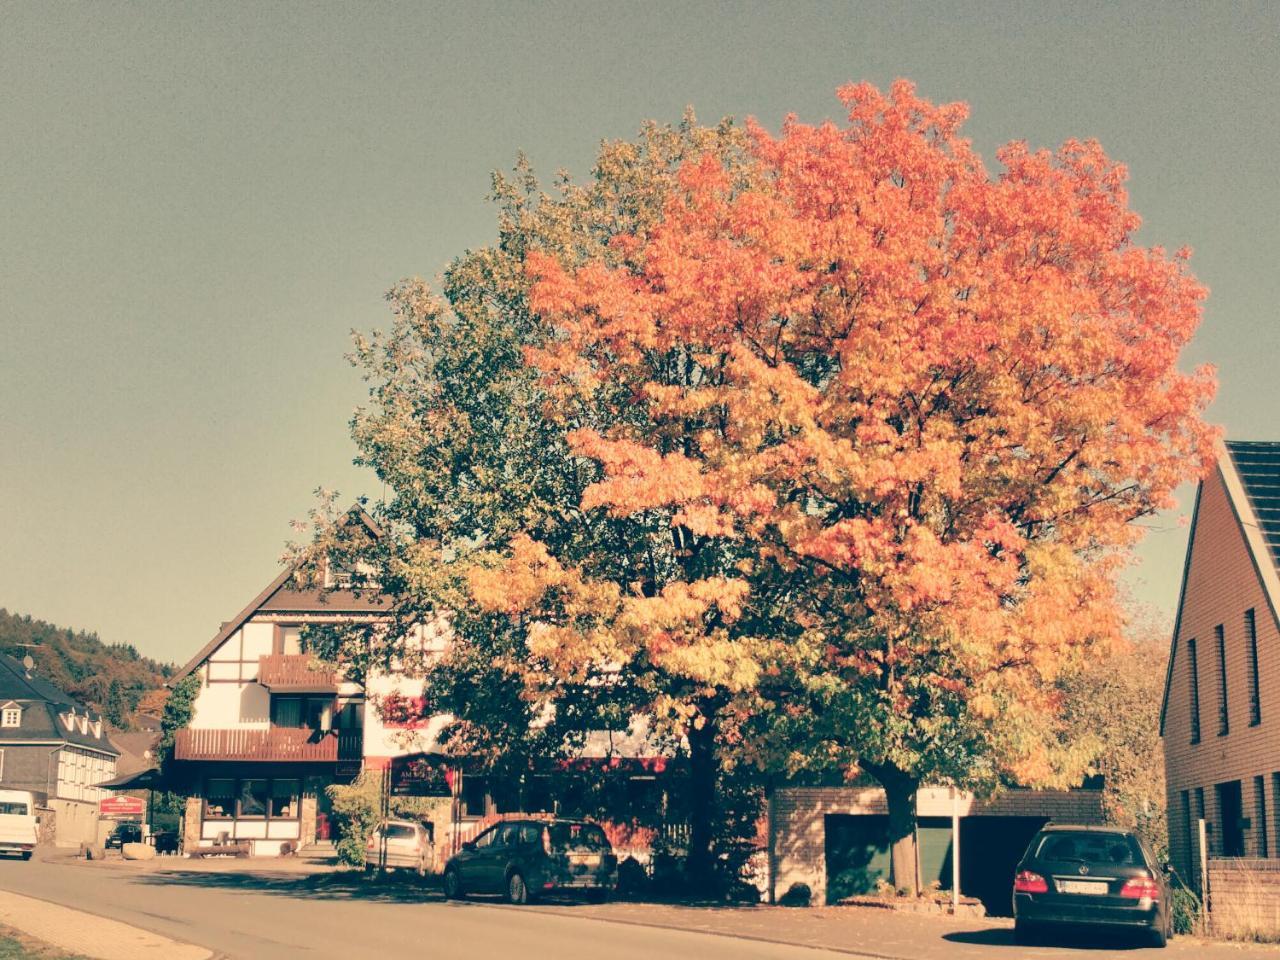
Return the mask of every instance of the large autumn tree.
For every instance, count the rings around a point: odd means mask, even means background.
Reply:
[[[692,859],[700,872],[709,868],[717,826],[716,793],[724,774],[727,741],[753,709],[759,657],[738,654],[723,625],[740,617],[726,574],[754,548],[735,540],[694,555],[668,510],[611,513],[590,502],[589,489],[606,478],[601,466],[571,448],[572,429],[629,430],[642,428],[644,412],[617,396],[582,397],[562,409],[528,355],[561,335],[552,320],[529,307],[533,258],[570,270],[625,264],[614,243],[650,233],[662,218],[686,165],[708,157],[745,185],[753,164],[744,130],[729,123],[703,128],[690,116],[676,127],[648,125],[636,140],[605,144],[584,184],[561,179],[555,192],[543,191],[522,162],[514,175],[494,178],[500,226],[495,242],[457,257],[434,290],[421,280],[404,281],[389,294],[395,319],[390,330],[357,338],[354,360],[370,382],[370,401],[352,421],[360,462],[375,469],[389,494],[375,509],[387,535],[372,545],[346,539],[342,515],[327,500],[313,518],[321,532],[311,552],[363,565],[396,610],[393,628],[317,630],[318,648],[356,677],[394,662],[422,670],[431,709],[456,718],[446,734],[448,749],[516,776],[536,757],[571,755],[590,730],[639,730],[653,749],[681,751],[687,760]],[[452,639],[443,660],[416,663],[411,655],[416,624],[445,615]],[[681,637],[665,646],[656,639],[663,630]]]
[[[866,84],[840,90],[849,122],[809,126],[789,119],[778,137],[752,126],[750,177],[710,153],[686,163],[659,221],[612,239],[608,255],[578,266],[530,253],[532,310],[555,326],[553,338],[525,354],[551,396],[571,453],[602,473],[583,493],[582,512],[616,520],[658,517],[673,540],[662,586],[643,576],[620,596],[586,564],[571,564],[533,534],[509,557],[502,576],[523,586],[493,600],[536,621],[528,642],[541,658],[564,671],[640,658],[682,662],[708,685],[729,676],[757,686],[775,708],[759,756],[791,768],[832,767],[871,774],[887,790],[895,883],[917,889],[913,796],[924,779],[986,790],[1001,783],[1062,786],[1079,778],[1097,745],[1063,737],[1059,678],[1113,643],[1121,626],[1114,577],[1141,528],[1133,522],[1171,504],[1173,490],[1209,463],[1212,432],[1200,418],[1212,392],[1212,372],[1180,373],[1176,361],[1198,323],[1204,291],[1187,270],[1186,255],[1137,245],[1121,168],[1095,142],[1068,142],[1055,152],[1004,146],[992,175],[960,134],[964,105],[934,106],[901,81],[886,95]],[[547,606],[551,596],[575,598],[574,608]]]

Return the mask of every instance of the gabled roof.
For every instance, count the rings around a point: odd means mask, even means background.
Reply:
[[[95,714],[60,689],[27,669],[11,656],[0,654],[0,703],[12,702],[23,708],[21,725],[16,728],[0,728],[0,746],[7,741],[41,741],[53,744],[68,743],[118,755],[119,751],[110,741],[101,715]],[[61,718],[73,714],[78,718],[76,722],[63,723]],[[80,729],[79,718],[87,721],[84,731]],[[94,725],[99,725],[98,734],[94,734]]]
[[[1252,442],[1230,441],[1225,446],[1232,459],[1273,564],[1280,566],[1280,442]]]
[[[1225,489],[1239,530],[1250,554],[1254,569],[1268,602],[1273,617],[1280,623],[1280,442],[1260,441],[1226,441],[1220,445],[1217,461],[1217,471]],[[1159,732],[1163,735],[1189,573],[1199,516],[1200,496],[1205,485],[1203,479],[1198,489],[1186,555],[1160,713]]]
[[[275,612],[374,613],[386,609],[383,600],[363,590],[359,596],[349,591],[314,589],[296,590],[293,577],[298,567],[296,563],[286,567],[252,600],[230,620],[225,622],[209,642],[168,681],[169,687],[183,679],[202,665],[211,654],[257,612],[265,608]],[[358,523],[376,540],[383,536],[383,530],[358,502],[347,511],[348,524]]]

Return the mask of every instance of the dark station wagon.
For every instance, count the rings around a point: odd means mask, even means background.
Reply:
[[[1016,871],[1013,895],[1016,940],[1020,943],[1033,943],[1050,929],[1069,927],[1099,927],[1134,930],[1145,934],[1153,946],[1163,947],[1171,932],[1170,890],[1165,867],[1159,864],[1148,846],[1132,832],[1115,827],[1048,825],[1033,838]]]
[[[580,891],[593,900],[604,900],[617,883],[617,859],[600,825],[580,820],[551,819],[547,820],[509,820],[498,823],[467,843],[446,863],[443,880],[445,895],[455,900],[471,893],[502,893],[510,903],[525,904],[547,892]]]

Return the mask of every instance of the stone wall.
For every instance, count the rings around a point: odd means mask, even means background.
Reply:
[[[188,796],[186,800],[183,822],[183,851],[188,854],[198,848],[201,844],[202,797],[197,796]]]
[[[825,902],[827,886],[825,821],[826,815],[887,815],[887,805],[883,789],[874,787],[792,787],[773,791],[768,801],[769,846],[769,898],[774,903],[795,883],[804,883],[811,889],[815,906]],[[1094,823],[1102,821],[1101,792],[1093,790],[1064,791],[1011,789],[987,802],[962,794],[954,805],[961,817],[989,816],[1038,817],[1075,823]],[[950,817],[954,808],[950,788],[924,787],[917,794],[917,817]]]
[[[1280,859],[1218,859],[1210,857],[1208,862],[1209,884],[1209,921],[1213,935],[1243,938],[1264,937],[1271,940],[1280,937]]]

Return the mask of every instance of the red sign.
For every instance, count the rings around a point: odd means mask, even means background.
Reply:
[[[124,795],[116,795],[99,800],[100,816],[141,816],[145,810],[145,803],[142,798]]]

